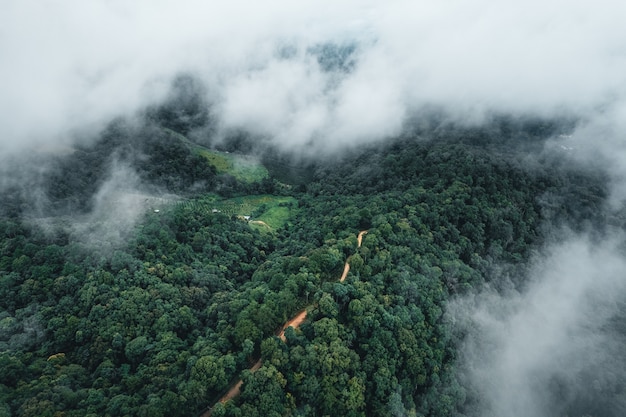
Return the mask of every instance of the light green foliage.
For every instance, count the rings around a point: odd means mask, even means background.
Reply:
[[[248,156],[228,153],[196,147],[196,152],[201,156],[205,158],[209,163],[215,167],[218,173],[231,175],[241,182],[248,183],[258,182],[270,176],[267,170],[258,160]]]
[[[243,384],[240,397],[214,407],[214,416],[362,415],[458,416],[467,394],[455,379],[455,341],[443,313],[450,296],[467,292],[483,283],[491,266],[504,262],[512,273],[542,236],[539,225],[546,213],[537,203],[537,196],[556,192],[574,181],[563,172],[530,175],[502,156],[492,156],[480,148],[442,142],[425,143],[408,140],[374,152],[365,151],[339,166],[320,167],[318,179],[296,190],[276,188],[272,181],[243,186],[236,182],[227,197],[204,193],[145,217],[126,245],[107,256],[68,241],[67,236],[48,234],[6,218],[0,221],[0,414],[27,416],[74,416],[119,415],[182,416],[199,415],[241,377]],[[231,156],[194,148],[224,173],[247,172]],[[307,309],[307,319],[298,329],[288,328],[284,342],[275,335],[284,323],[301,309]],[[587,190],[584,212],[591,213],[603,195]],[[548,210],[550,218],[571,219],[566,204]],[[348,280],[337,282],[347,258],[352,265]],[[370,230],[358,249],[355,236],[363,228]],[[253,169],[241,179],[259,178],[261,170]],[[255,373],[248,370],[261,357],[264,364]],[[178,145],[195,146],[179,134]],[[575,177],[577,186],[593,180]],[[570,201],[575,201],[577,187],[572,187]],[[251,195],[233,197],[248,189]],[[252,222],[237,218],[250,215]]]
[[[231,355],[226,355],[217,357],[212,355],[200,357],[191,370],[191,378],[199,383],[205,391],[208,390],[221,391],[227,387],[229,380],[228,375],[232,373],[235,368],[235,361]]]
[[[274,231],[284,226],[289,220],[293,216],[297,213],[297,201],[294,197],[286,196],[260,195],[245,196],[227,199],[222,199],[215,195],[210,195],[200,198],[179,203],[184,207],[200,212],[207,215],[223,214],[229,216],[235,216],[242,220],[246,220],[245,217],[250,216],[249,226],[260,231]]]

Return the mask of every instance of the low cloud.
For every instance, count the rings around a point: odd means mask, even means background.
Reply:
[[[259,4],[238,1],[217,5],[199,1],[150,1],[38,2],[27,0],[0,5],[0,52],[4,58],[0,74],[0,145],[4,150],[28,148],[46,143],[66,143],[84,129],[97,129],[114,116],[128,114],[164,97],[170,78],[181,72],[193,73],[206,83],[213,114],[222,130],[245,129],[274,144],[292,148],[307,146],[318,153],[399,134],[407,117],[428,105],[440,106],[460,120],[477,120],[490,111],[558,116],[566,111],[590,117],[600,108],[623,102],[626,67],[626,35],[622,19],[626,6],[616,1],[565,3],[557,0],[513,5],[484,0],[470,3],[454,1],[436,3],[404,0],[385,2],[300,2],[272,1]],[[320,44],[355,45],[350,68],[328,68],[320,64]]]
[[[127,164],[114,159],[110,165],[109,174],[92,198],[91,210],[84,214],[72,217],[69,222],[68,231],[72,238],[93,248],[97,248],[98,252],[101,256],[109,255],[115,249],[126,242],[127,238],[133,233],[133,229],[138,220],[147,213],[151,212],[157,216],[163,204],[177,200],[175,195],[163,194],[155,195],[146,191],[134,169]]]
[[[624,375],[626,371],[626,357],[623,350],[626,315],[626,261],[623,256],[624,238],[607,238],[601,242],[592,242],[587,237],[575,236],[549,248],[542,258],[536,260],[525,289],[506,295],[489,290],[451,305],[449,311],[459,327],[469,331],[460,352],[460,365],[464,382],[475,402],[466,411],[469,416],[503,416],[536,417],[565,415],[622,416],[626,410]]]

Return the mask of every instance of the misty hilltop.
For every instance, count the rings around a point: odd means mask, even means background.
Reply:
[[[259,6],[237,1],[218,6],[195,1],[40,4],[27,0],[0,5],[0,89],[0,391],[0,416],[227,416],[616,417],[626,415],[626,215],[624,5],[609,1],[566,5],[553,1],[508,5],[485,1],[430,4],[420,1],[322,3],[273,1]]]

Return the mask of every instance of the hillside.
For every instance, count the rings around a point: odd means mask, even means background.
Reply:
[[[58,161],[44,186],[49,198],[49,209],[60,216],[70,211],[87,213],[96,209],[98,188],[107,181],[106,161],[116,158],[134,170],[141,186],[153,195],[166,192],[178,195],[157,207],[143,207],[125,242],[105,253],[79,241],[60,224],[42,231],[35,213],[22,211],[27,197],[16,194],[6,200],[0,231],[0,416],[197,416],[211,406],[241,377],[241,395],[213,408],[212,416],[379,416],[396,415],[449,416],[465,414],[476,401],[457,373],[458,349],[464,336],[445,313],[449,300],[478,291],[488,284],[495,288],[524,287],[528,261],[558,226],[578,230],[622,221],[618,215],[608,219],[601,212],[608,193],[601,173],[580,168],[564,154],[536,152],[551,133],[522,127],[513,133],[528,140],[516,143],[501,127],[487,126],[482,130],[442,129],[435,135],[424,131],[355,151],[334,161],[308,163],[311,180],[297,187],[275,181],[260,165],[238,169],[234,158],[248,158],[210,150],[173,129],[175,122],[168,127],[111,125],[95,147],[80,149]],[[289,318],[304,308],[309,313],[298,329],[286,328],[283,341],[275,334]],[[337,282],[348,256],[351,266],[345,282]],[[248,369],[260,358],[263,365],[253,373]],[[367,230],[358,248],[357,232]]]

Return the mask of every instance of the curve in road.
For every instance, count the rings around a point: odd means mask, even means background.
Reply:
[[[286,342],[285,331],[288,327],[292,327],[296,330],[306,319],[307,313],[306,309],[300,311],[283,325],[280,331],[277,335],[283,342]],[[241,391],[241,387],[243,384],[243,380],[239,379],[228,391],[225,395],[220,398],[219,403],[223,404],[239,395]],[[343,272],[338,281],[342,282],[345,280],[350,270],[349,259],[345,263]],[[364,231],[360,231],[357,237],[357,249],[361,247],[363,236],[369,231],[365,230]],[[253,373],[262,366],[262,360],[258,359],[255,363],[249,370]],[[211,409],[207,409],[200,417],[211,417]]]

